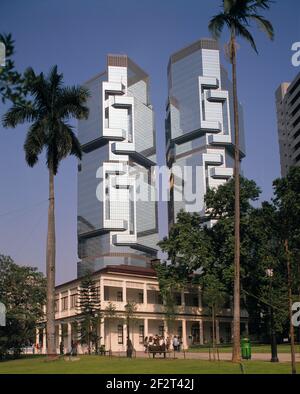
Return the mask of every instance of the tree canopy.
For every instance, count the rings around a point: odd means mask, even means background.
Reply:
[[[6,307],[6,327],[0,327],[0,357],[6,357],[9,351],[13,351],[14,355],[20,354],[23,347],[31,345],[35,337],[35,330],[37,322],[44,317],[43,308],[45,304],[46,290],[45,291],[46,283],[43,273],[38,272],[35,267],[19,266],[8,256],[0,255],[0,300]]]

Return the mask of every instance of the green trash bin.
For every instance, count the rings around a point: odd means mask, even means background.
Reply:
[[[250,360],[251,358],[251,344],[249,339],[247,338],[243,338],[241,341],[241,351],[242,359],[246,360]]]

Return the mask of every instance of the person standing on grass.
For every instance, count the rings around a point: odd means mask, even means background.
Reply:
[[[149,344],[148,337],[146,336],[144,340],[144,348],[145,348],[144,352],[147,353]]]
[[[127,341],[127,356],[128,358],[132,358],[133,348],[132,342],[128,336]]]
[[[180,352],[182,348],[183,343],[182,338],[183,337],[179,337],[178,340],[178,351]]]
[[[174,336],[173,341],[173,347],[174,351],[177,351],[178,349],[178,344],[179,344],[177,336]]]
[[[168,336],[166,342],[166,348],[168,352],[170,349],[171,341],[170,336]]]
[[[64,353],[64,345],[62,341],[60,343],[60,355],[63,355]]]

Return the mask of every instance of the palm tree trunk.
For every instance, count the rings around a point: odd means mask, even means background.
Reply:
[[[233,345],[232,362],[238,362],[241,360],[240,353],[240,160],[239,137],[239,119],[237,89],[236,57],[236,47],[235,34],[233,33],[231,37],[231,58],[232,68],[233,90],[234,114],[235,142],[234,172],[235,184],[235,206],[234,229],[234,235],[235,239],[234,248],[234,305],[233,328]]]
[[[290,254],[288,240],[285,240],[284,245],[285,245],[285,249],[287,261],[288,286],[288,297],[289,309],[290,329],[291,351],[291,356],[292,374],[296,374],[296,365],[295,350],[295,346],[294,327],[292,321],[293,314],[292,311],[292,282],[291,267]]]
[[[51,167],[49,170],[49,197],[48,220],[47,247],[46,263],[47,283],[47,297],[46,308],[47,330],[47,354],[50,356],[56,355],[55,327],[55,252],[56,254],[55,245],[55,211],[54,188],[54,175],[53,170]]]

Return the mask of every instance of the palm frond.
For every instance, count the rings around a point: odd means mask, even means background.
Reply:
[[[225,24],[227,21],[227,16],[224,14],[226,13],[221,13],[217,15],[216,15],[210,20],[208,28],[211,34],[214,39],[219,39]]]
[[[58,142],[56,138],[55,137],[50,141],[48,141],[46,149],[47,150],[46,155],[46,161],[47,167],[53,171],[54,175],[56,175],[58,170],[59,164],[59,155],[57,142]]]
[[[247,6],[248,10],[256,13],[258,9],[265,10],[271,9],[270,8],[271,4],[275,2],[272,0],[247,0]]]
[[[266,34],[270,40],[274,40],[274,29],[270,21],[266,20],[263,16],[259,15],[248,15],[247,17],[252,20],[256,21],[258,25]]]
[[[258,52],[254,39],[252,35],[247,28],[237,21],[236,21],[234,25],[235,32],[237,36],[240,36],[250,43],[250,44],[257,54]]]
[[[45,146],[46,141],[46,137],[43,124],[42,122],[37,121],[30,127],[26,137],[24,145],[25,157],[27,164],[32,168],[38,161],[38,157],[41,152]]]
[[[238,0],[223,0],[223,5],[224,13],[230,13],[234,6],[236,5],[237,1]]]
[[[72,126],[67,123],[60,121],[58,125],[55,128],[55,132],[49,136],[49,140],[51,140],[51,144],[56,144],[56,150],[50,150],[56,153],[56,156],[53,156],[51,160],[48,161],[54,164],[58,163],[69,155],[73,155],[80,159],[81,159],[82,155],[81,147],[79,142],[73,130]]]
[[[254,39],[248,28],[250,26],[250,22],[254,20],[258,25],[267,35],[272,41],[274,38],[274,31],[272,23],[256,12],[259,10],[268,10],[274,1],[270,0],[223,0],[222,3],[223,12],[213,17],[209,23],[209,30],[214,38],[219,38],[223,29],[225,24],[226,24],[232,36],[237,35],[242,37],[249,42],[254,50],[258,52]]]
[[[50,108],[50,98],[51,100],[49,84],[45,78],[44,73],[36,74],[32,68],[28,68],[25,72],[27,76],[28,82],[28,90],[33,97],[33,99],[40,111],[43,107],[45,109]]]
[[[83,119],[83,118],[87,119],[89,112],[88,108],[89,107],[85,106],[86,101],[90,95],[89,91],[85,87],[78,86],[66,87],[61,90],[59,97],[57,101],[57,110],[59,114],[62,118],[69,118],[74,117],[78,119]]]
[[[57,70],[58,70],[58,66],[56,65],[54,65],[50,70],[50,71],[47,77],[47,80],[49,84],[50,89],[52,92],[52,93],[56,92],[61,88],[63,79],[63,73],[59,74]]]
[[[3,116],[2,119],[3,126],[7,128],[8,127],[15,128],[18,124],[22,124],[26,122],[31,122],[36,120],[38,116],[38,112],[37,111],[29,101],[24,104],[15,103]]]
[[[80,159],[81,157],[81,148],[78,140],[70,125],[65,121],[72,117],[79,119],[88,117],[88,109],[86,105],[86,101],[89,96],[89,92],[86,88],[78,86],[70,87],[63,87],[63,75],[58,73],[57,66],[53,66],[46,78],[43,73],[36,74],[32,68],[26,70],[26,79],[28,82],[28,90],[31,95],[31,101],[24,104],[15,104],[3,117],[3,123],[5,127],[14,127],[18,124],[26,122],[31,122],[33,123],[29,129],[24,145],[26,160],[30,166],[34,166],[37,162],[40,154],[45,147],[46,150],[46,158],[48,168],[53,170],[54,175],[57,173],[60,161],[69,155],[73,155]]]
[[[232,16],[240,16],[244,14],[246,12],[247,8],[247,0],[224,0],[224,12]],[[226,5],[225,3],[226,1]]]
[[[82,152],[81,145],[77,137],[74,132],[71,133],[72,143],[72,149],[70,154],[74,156],[80,160],[82,159]]]

